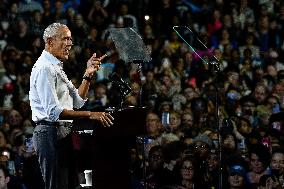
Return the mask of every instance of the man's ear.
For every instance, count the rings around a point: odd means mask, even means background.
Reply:
[[[48,46],[52,46],[53,44],[53,42],[51,38],[48,38],[47,41]]]
[[[5,182],[6,184],[10,182],[10,177],[8,175],[5,179]]]

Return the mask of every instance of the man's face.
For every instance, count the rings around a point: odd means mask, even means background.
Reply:
[[[148,134],[154,133],[158,131],[159,129],[159,117],[155,114],[153,114],[151,113],[147,115],[146,122],[146,126]]]
[[[206,161],[207,161],[208,166],[208,170],[211,171],[216,170],[216,169],[218,166],[218,157],[217,155],[212,153],[213,154],[209,154],[209,155]]]
[[[242,114],[246,116],[250,116],[253,115],[253,114],[255,110],[255,104],[252,102],[247,101],[249,102],[244,102],[243,106],[242,107]]]
[[[53,37],[48,40],[50,40],[49,42],[51,54],[52,54],[57,58],[62,61],[64,61],[68,59],[73,42],[72,44],[72,41],[71,32],[67,27],[63,27],[59,29],[58,34]]]
[[[207,156],[209,151],[209,148],[207,144],[201,141],[196,141],[196,143],[194,145],[194,151],[193,149],[194,154],[198,156],[199,157],[203,158]]]
[[[258,86],[255,88],[254,95],[255,99],[259,102],[263,102],[265,99],[267,95],[266,90],[264,86]]]
[[[279,173],[280,174],[282,174],[284,169],[284,154],[280,153],[276,153],[272,156],[271,163],[271,169]]]
[[[162,166],[164,161],[164,159],[163,154],[161,150],[157,150],[159,151],[153,152],[153,153],[149,155],[149,165],[152,170],[156,170]]]
[[[188,127],[192,127],[193,125],[193,116],[191,114],[187,113],[182,115],[182,121],[181,119],[182,123],[188,124],[187,125]]]

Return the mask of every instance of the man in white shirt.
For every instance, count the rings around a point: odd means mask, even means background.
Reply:
[[[71,145],[71,139],[70,135],[72,124],[72,119],[79,118],[85,118],[100,121],[102,125],[108,127],[112,125],[113,118],[110,114],[103,112],[95,112],[74,110],[73,108],[81,108],[86,101],[90,83],[94,73],[100,69],[101,61],[107,56],[97,57],[95,53],[87,62],[86,69],[81,85],[76,89],[63,70],[63,62],[68,59],[70,50],[72,46],[72,41],[71,32],[66,25],[58,23],[53,23],[46,28],[44,32],[43,37],[45,44],[45,48],[33,67],[30,79],[30,86],[29,97],[32,113],[32,119],[36,124],[33,135],[34,146],[38,156],[43,179],[45,183],[45,189],[68,189],[70,175],[68,175],[68,169],[70,165],[68,163],[71,158],[68,150]]]

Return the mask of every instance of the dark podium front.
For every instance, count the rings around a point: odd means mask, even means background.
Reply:
[[[146,108],[142,107],[131,107],[115,110],[112,114],[114,118],[114,125],[110,127],[105,127],[98,125],[99,123],[86,120],[77,120],[75,125],[79,125],[80,128],[88,128],[93,125],[94,129],[92,139],[92,146],[90,150],[90,153],[87,159],[91,157],[92,175],[93,175],[92,182],[92,188],[97,189],[130,189],[131,180],[129,171],[130,161],[130,154],[129,149],[136,146],[136,136],[142,135],[146,134],[145,122],[146,118]]]

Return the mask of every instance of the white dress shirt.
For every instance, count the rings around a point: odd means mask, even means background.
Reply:
[[[47,51],[43,50],[43,52],[34,65],[31,73],[30,82],[30,86],[29,97],[32,113],[32,120],[36,122],[42,120],[54,122],[57,121],[63,121],[63,120],[59,120],[59,116],[64,109],[71,110],[74,108],[81,108],[86,101],[79,96],[78,91],[67,77],[65,73],[62,68],[62,62],[55,57]],[[70,122],[72,120],[64,120]]]

